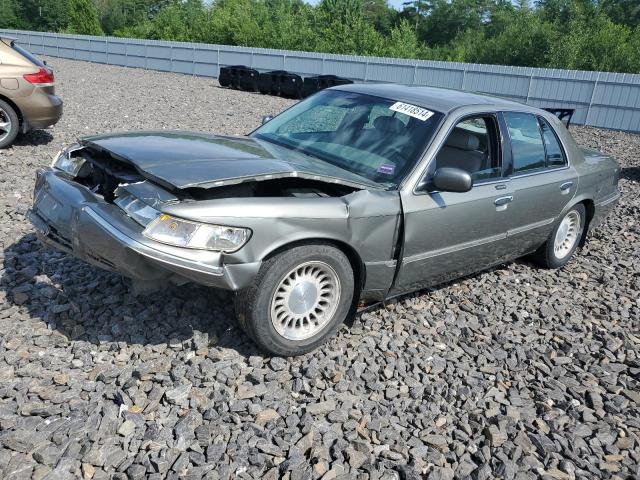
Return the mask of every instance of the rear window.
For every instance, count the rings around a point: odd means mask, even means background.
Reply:
[[[45,66],[44,62],[31,53],[20,46],[14,42],[11,45],[12,48],[38,67],[43,67]]]

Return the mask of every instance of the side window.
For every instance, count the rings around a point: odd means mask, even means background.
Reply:
[[[515,173],[520,173],[539,169],[545,167],[545,150],[538,123],[536,117],[532,114],[512,112],[505,112],[504,117],[508,128],[512,146],[513,168]]]
[[[475,181],[501,177],[501,162],[499,152],[499,146],[496,121],[493,116],[478,116],[468,118],[459,122],[450,133],[436,157],[435,168],[448,167],[460,168],[469,172]]]
[[[557,137],[549,123],[544,118],[540,117],[538,118],[546,151],[546,165],[551,168],[558,167],[566,166],[566,160],[561,146]]]

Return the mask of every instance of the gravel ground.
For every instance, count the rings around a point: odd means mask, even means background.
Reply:
[[[586,248],[562,271],[544,271],[519,261],[427,292],[411,295],[364,314],[318,351],[296,359],[265,358],[234,324],[229,295],[189,285],[144,298],[131,297],[122,279],[39,245],[24,215],[30,204],[35,167],[48,164],[55,151],[81,134],[132,129],[178,128],[242,134],[257,126],[263,114],[278,112],[292,101],[220,89],[213,80],[55,59],[49,61],[57,69],[59,92],[66,102],[65,116],[53,130],[25,135],[16,146],[0,153],[0,261],[0,477],[5,478],[291,478],[418,479],[637,478],[640,474],[640,136],[574,127],[578,142],[616,155],[624,167],[620,184],[623,196],[613,216],[589,238]]]

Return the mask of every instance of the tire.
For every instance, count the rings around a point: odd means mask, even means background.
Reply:
[[[238,323],[253,341],[261,348],[269,353],[281,356],[294,356],[306,353],[316,348],[333,335],[351,312],[354,298],[354,272],[346,255],[335,247],[325,244],[313,244],[294,247],[270,258],[263,263],[253,284],[236,295],[235,304]]]
[[[18,115],[11,105],[0,99],[0,124],[7,125],[4,129],[0,129],[0,149],[8,147],[15,141],[20,129],[20,124]]]
[[[533,259],[540,267],[551,269],[557,269],[562,267],[567,264],[580,244],[585,230],[586,218],[586,211],[584,205],[581,203],[572,207],[556,224],[549,238],[533,255]],[[557,248],[560,244],[565,246]],[[572,230],[574,235],[569,235]]]

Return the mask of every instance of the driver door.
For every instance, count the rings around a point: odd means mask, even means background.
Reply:
[[[509,253],[505,249],[508,226],[506,215],[513,193],[503,177],[501,143],[497,117],[491,114],[466,117],[456,123],[428,168],[426,175],[432,175],[438,167],[452,167],[467,170],[474,180],[474,185],[470,191],[462,193],[435,191],[428,186],[418,191],[406,191],[401,193],[404,212],[404,246],[399,272],[391,294],[417,290],[480,270],[509,259]]]

